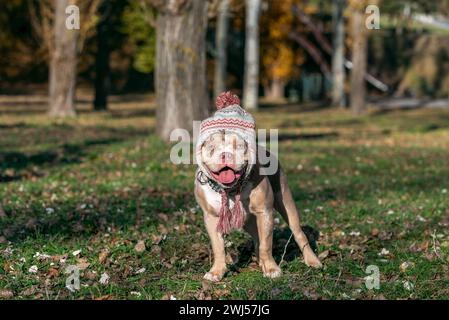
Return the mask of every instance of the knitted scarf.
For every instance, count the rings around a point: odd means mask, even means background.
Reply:
[[[235,195],[234,204],[232,211],[229,207],[229,195],[227,191],[223,190],[220,192],[221,196],[221,208],[219,212],[219,221],[217,227],[217,231],[222,234],[226,234],[230,233],[234,229],[238,229],[243,227],[244,221],[244,214],[242,208],[242,204],[240,200],[240,195],[241,191],[239,186]]]

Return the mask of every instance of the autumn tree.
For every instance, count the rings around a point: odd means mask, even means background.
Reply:
[[[157,132],[164,140],[169,140],[171,134],[174,129],[181,128],[193,131],[193,120],[202,120],[208,115],[208,100],[206,82],[206,37],[208,1],[202,0],[153,0],[149,2],[158,10],[156,29],[156,85],[157,107]]]
[[[294,65],[298,65],[302,63],[304,58],[303,55],[294,54],[292,42],[288,36],[291,31],[296,20],[292,12],[293,5],[300,1],[290,0],[280,1],[272,0],[268,2],[268,7],[261,19],[263,37],[261,41],[263,49],[262,62],[262,83],[264,87],[265,97],[272,99],[278,99],[284,96],[285,85],[292,75]]]

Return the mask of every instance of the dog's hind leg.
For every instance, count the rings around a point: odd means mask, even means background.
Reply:
[[[320,261],[311,248],[307,238],[301,227],[299,214],[287,183],[287,179],[284,173],[279,168],[278,172],[274,175],[270,177],[270,182],[272,185],[274,192],[274,209],[279,212],[288,224],[293,234],[295,240],[303,254],[305,263],[309,266],[319,268],[322,266]]]

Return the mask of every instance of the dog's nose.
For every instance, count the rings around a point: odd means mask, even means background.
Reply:
[[[224,164],[231,162],[232,162],[233,158],[233,154],[229,152],[222,152],[220,158],[221,158],[221,162]]]

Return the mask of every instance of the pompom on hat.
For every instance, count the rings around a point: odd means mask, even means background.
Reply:
[[[201,122],[200,127],[199,134],[196,146],[196,158],[201,171],[209,178],[211,178],[209,172],[203,166],[201,159],[201,149],[203,144],[209,137],[215,133],[225,131],[225,133],[235,133],[247,142],[249,155],[248,166],[245,175],[240,179],[246,179],[250,173],[252,168],[256,162],[257,143],[256,142],[256,128],[255,121],[252,115],[243,109],[240,105],[240,101],[239,97],[229,91],[221,94],[216,98],[216,104],[217,110],[212,117],[207,118]],[[222,188],[228,188],[218,182],[217,182]]]

